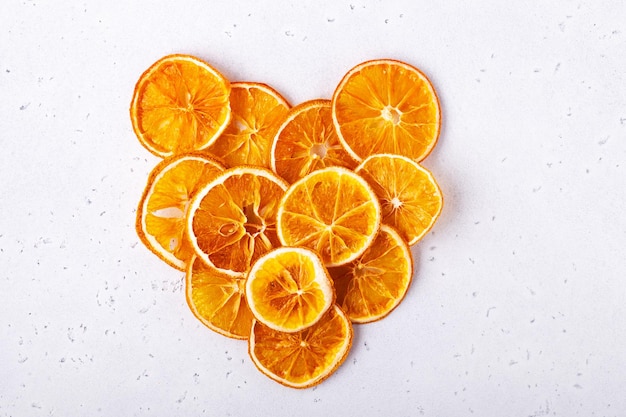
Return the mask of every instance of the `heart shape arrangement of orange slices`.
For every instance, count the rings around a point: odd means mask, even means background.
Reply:
[[[172,55],[160,59],[142,74],[135,88],[130,109],[132,126],[142,146],[163,160],[151,171],[137,210],[136,231],[146,247],[169,265],[186,273],[186,300],[193,314],[207,327],[227,337],[247,340],[249,354],[256,367],[270,378],[288,387],[305,388],[318,384],[333,373],[345,360],[352,344],[353,323],[368,323],[385,317],[403,300],[413,277],[413,262],[410,249],[431,229],[440,214],[444,198],[431,173],[419,164],[436,145],[440,129],[440,105],[432,84],[421,71],[405,63],[388,59],[367,61],[351,69],[339,83],[331,99],[316,99],[291,107],[277,91],[265,84],[252,82],[230,83],[218,70],[194,56]]]

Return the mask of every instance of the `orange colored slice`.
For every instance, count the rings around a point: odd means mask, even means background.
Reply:
[[[186,278],[186,296],[187,302],[193,314],[205,325],[212,330],[227,337],[238,339],[248,339],[251,331],[253,316],[247,304],[244,289],[244,278],[232,276],[221,272],[207,265],[201,258],[194,256],[187,269]]]
[[[335,295],[331,279],[320,258],[313,252],[304,248],[295,248],[283,247],[272,250],[257,260],[250,270],[246,282],[246,298],[254,317],[265,325],[275,330],[285,332],[294,332],[302,330],[316,323],[328,310],[334,303]]]
[[[313,100],[298,105],[291,110],[276,134],[271,151],[271,169],[291,184],[292,183],[315,170],[330,166],[342,166],[347,168],[354,169],[357,163],[347,152],[339,140],[333,125],[330,100]]]
[[[296,388],[306,388],[318,384],[331,375],[345,360],[352,344],[353,330],[350,321],[338,306],[334,306],[317,323],[306,329],[295,333],[280,332],[270,328],[257,321],[254,322],[249,342],[249,353],[252,360],[260,371],[272,379],[286,386]]]
[[[390,313],[403,299],[410,285],[413,272],[412,256],[408,245],[396,231],[389,226],[383,225],[376,239],[363,255],[348,265],[330,269],[330,273],[333,278],[337,294],[337,302],[343,309],[352,321],[358,323],[367,323],[381,319]]]
[[[386,59],[364,62],[350,70],[341,81],[335,91],[332,100],[332,115],[340,139],[350,154],[359,161],[373,154],[380,153],[402,154],[418,162],[427,156],[436,144],[439,134],[441,121],[439,101],[433,86],[425,75],[416,68],[402,62]]]
[[[158,157],[164,157],[206,148],[219,136],[226,127],[231,117],[229,102],[230,84],[219,72],[207,63],[195,57],[186,55],[169,55],[159,60],[142,74],[136,85],[130,108],[130,115],[133,128],[141,144]]]
[[[171,157],[163,160],[151,171],[137,210],[136,231],[143,244],[160,258],[170,265],[180,270],[184,270],[194,251],[186,237],[186,218],[189,202],[198,189],[213,179],[224,170],[221,164],[207,156],[194,153],[189,153]]]
[[[198,192],[190,205],[188,220],[188,229],[190,240],[197,254],[207,263],[225,273],[235,276],[243,276],[249,269],[254,261],[273,248],[280,245],[276,233],[276,215],[279,201],[287,188],[287,184],[270,171],[262,168],[244,166],[228,169]]]
[[[317,252],[327,266],[336,266],[353,261],[362,254],[373,241],[380,227],[381,211],[378,200],[374,192],[364,179],[347,169],[340,167],[329,167],[315,171],[291,185],[281,201],[277,216],[277,232],[281,243],[286,246],[304,246]]]
[[[265,84],[246,82],[231,83],[230,103],[232,110],[232,119],[224,132],[208,150],[212,153],[222,158],[228,166],[249,165],[270,168],[270,151],[274,135],[286,116],[290,107],[286,100],[276,91]]]
[[[382,154],[371,156],[362,162],[355,171],[364,178],[373,188],[380,199],[383,223],[393,226],[410,245],[417,243],[433,226],[440,214],[443,206],[443,197],[440,189],[434,178],[430,172],[409,158],[397,155]]]

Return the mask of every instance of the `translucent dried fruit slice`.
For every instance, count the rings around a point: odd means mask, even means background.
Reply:
[[[142,74],[136,85],[130,108],[130,116],[134,131],[142,145],[155,155],[163,157],[206,148],[219,136],[226,127],[230,119],[231,113],[229,102],[230,84],[219,72],[207,63],[195,57],[187,55],[169,55],[159,60]]]
[[[232,111],[232,118],[227,128],[223,133],[208,150],[212,153],[222,158],[228,166],[251,165],[270,168],[270,151],[275,134],[289,111],[290,106],[284,98],[275,90],[264,84],[248,82],[231,83],[230,103]]]
[[[276,214],[279,202],[287,187],[286,183],[268,169],[245,166],[228,169],[198,192],[190,205],[188,220],[188,233],[196,254],[211,266],[233,276],[242,276],[247,272],[254,261],[273,248],[280,245],[276,233]]]
[[[207,156],[196,153],[188,153],[167,158],[162,161],[151,171],[137,210],[136,231],[142,242],[156,255],[170,265],[180,270],[185,270],[186,265],[193,255],[194,251],[186,237],[186,219],[189,202],[197,190],[212,180],[224,170],[221,164]]]
[[[251,331],[253,316],[247,304],[244,291],[245,281],[244,277],[233,277],[207,265],[201,258],[194,256],[187,269],[186,278],[186,296],[187,302],[193,314],[204,324],[213,331],[228,337],[238,339],[248,339]]]
[[[320,255],[326,266],[336,266],[350,262],[360,256],[372,242],[380,228],[381,214],[379,202],[374,192],[364,179],[347,169],[339,167],[329,167],[315,171],[291,185],[281,201],[277,216],[277,232],[281,243],[286,246],[302,246],[312,249]]]
[[[333,278],[337,294],[337,302],[343,309],[352,321],[358,323],[366,323],[378,320],[389,314],[403,299],[411,283],[413,268],[411,253],[407,244],[393,228],[383,225],[376,239],[361,257],[349,264],[328,270]]]
[[[257,368],[268,377],[284,385],[295,388],[306,388],[318,384],[331,375],[345,361],[352,343],[353,331],[350,321],[338,306],[334,306],[314,325],[304,330],[294,333],[279,332],[268,327],[257,321],[254,322],[249,342],[249,353]]]
[[[331,279],[319,256],[309,249],[301,248],[282,247],[270,251],[255,262],[248,274],[246,282],[246,298],[254,317],[265,325],[275,330],[285,332],[294,332],[302,330],[316,323],[328,310],[334,303],[335,295]]]
[[[330,166],[341,166],[352,169],[358,164],[347,152],[339,140],[333,125],[330,100],[313,100],[298,105],[291,110],[276,134],[271,151],[271,169],[287,181],[292,183],[315,170]]]
[[[421,71],[405,63],[387,59],[363,62],[350,70],[341,81],[335,91],[332,100],[332,115],[340,140],[353,157],[360,160],[377,153],[390,153],[404,155],[418,162],[425,158],[436,144],[439,134],[441,121],[439,101],[431,83]]]
[[[362,162],[355,171],[364,178],[372,187],[380,200],[383,223],[393,226],[410,245],[417,243],[433,226],[440,214],[443,206],[443,197],[440,189],[431,173],[411,159],[399,155],[382,154],[371,156]]]

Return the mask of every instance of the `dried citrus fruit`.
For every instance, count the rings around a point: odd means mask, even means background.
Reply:
[[[228,169],[200,190],[190,204],[188,220],[188,231],[191,242],[197,254],[211,266],[233,276],[241,276],[248,271],[253,262],[274,247],[279,246],[279,242],[276,236],[276,214],[279,202],[288,185],[268,169],[255,167],[243,166]]]
[[[353,261],[364,252],[374,239],[379,228],[381,219],[381,209],[375,193],[365,180],[350,170],[340,167],[328,167],[313,172],[291,185],[281,201],[277,216],[277,232],[281,243],[286,246],[303,246],[315,250],[320,255],[326,266],[336,266]]]
[[[391,312],[403,299],[411,282],[413,270],[411,253],[407,244],[393,228],[383,225],[373,244],[369,247],[361,257],[349,264],[335,268],[329,270],[334,282],[337,293],[337,302],[343,309],[352,321],[358,323],[367,323],[381,319]]]
[[[187,209],[192,197],[198,189],[213,179],[225,169],[221,164],[207,156],[194,153],[188,153],[167,158],[162,161],[151,171],[137,210],[136,230],[142,242],[154,253],[170,265],[178,269],[183,270],[194,252],[185,234]]]
[[[267,253],[255,262],[248,274],[245,289],[247,301],[254,317],[265,325],[277,331],[292,332],[303,330],[318,321],[334,303],[335,295],[331,279],[319,256],[310,250],[303,248],[281,247]]]
[[[247,304],[244,293],[244,278],[232,276],[219,271],[206,264],[201,258],[194,256],[188,266],[186,276],[186,296],[187,302],[192,312],[201,322],[214,331],[228,337],[239,339],[247,339],[250,334],[253,316]]]
[[[411,246],[418,241],[431,229],[441,212],[443,204],[443,198],[440,188],[430,172],[412,160],[403,156],[386,154],[371,155],[359,165],[355,171],[367,180],[378,196],[381,204],[383,223],[393,226]]]
[[[218,71],[205,62],[195,57],[186,55],[169,55],[159,60],[142,74],[136,85],[130,108],[130,115],[134,131],[144,147],[157,156],[166,157],[175,154],[206,148],[220,135],[229,122],[231,113],[229,104],[230,84]]]
[[[286,100],[276,91],[265,84],[246,82],[231,83],[230,102],[232,113],[232,119],[223,134],[210,147],[208,151],[222,158],[228,166],[250,165],[270,167],[270,150],[276,131],[283,121],[290,107]]]
[[[361,160],[372,154],[379,153],[401,154],[419,162],[428,155],[435,145],[440,131],[440,110],[438,98],[432,84],[421,71],[405,63],[387,59],[364,62],[356,66],[347,73],[336,88],[332,100],[332,115],[340,139],[348,151],[354,158]]]
[[[333,373],[343,362],[347,356],[352,343],[353,330],[350,321],[339,307],[334,306],[316,323],[307,329],[294,333],[280,332],[270,328],[257,321],[254,322],[249,342],[249,355],[259,370],[267,376],[284,385],[295,388],[305,388],[313,386],[321,382]]]
[[[274,171],[288,182],[292,183],[315,170],[329,166],[341,166],[352,169],[357,165],[356,161],[347,153],[337,136],[332,120],[330,100],[320,100],[307,101],[291,109],[283,123],[276,134],[271,151],[271,166]]]

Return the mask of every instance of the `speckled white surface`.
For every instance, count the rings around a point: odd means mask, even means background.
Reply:
[[[0,391],[0,416],[239,416],[243,415],[302,416],[622,416],[626,414],[626,304],[626,3],[622,1],[356,1],[165,1],[57,2],[5,0],[0,6]],[[328,98],[344,73],[360,61],[382,57],[398,58],[417,66],[430,76],[441,97],[444,124],[439,144],[427,161],[446,195],[445,209],[433,232],[412,250],[417,260],[414,283],[402,305],[383,321],[358,328],[348,361],[318,388],[301,391],[284,388],[258,373],[248,357],[245,342],[229,340],[208,330],[191,315],[182,292],[182,274],[161,263],[140,244],[134,230],[135,208],[148,172],[158,161],[135,140],[127,112],[134,84],[143,70],[160,57],[173,52],[192,53],[211,62],[232,80],[265,81],[280,91],[294,104],[317,97]]]

